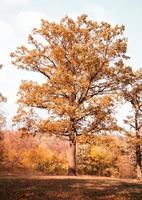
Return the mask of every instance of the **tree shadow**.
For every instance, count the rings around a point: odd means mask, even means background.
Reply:
[[[61,177],[33,177],[15,177],[6,177],[0,178],[0,200],[114,200],[142,200],[142,182],[124,180],[95,178],[83,178],[79,177],[75,178]]]

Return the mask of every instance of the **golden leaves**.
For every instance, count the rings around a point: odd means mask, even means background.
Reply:
[[[123,77],[123,68],[125,69],[123,62],[125,59],[125,55],[127,44],[127,42],[123,36],[124,27],[117,25],[113,27],[109,24],[104,22],[98,23],[88,19],[87,15],[83,15],[78,17],[76,21],[68,17],[63,18],[60,23],[50,22],[46,20],[42,20],[41,27],[33,30],[32,34],[29,35],[29,46],[26,47],[22,46],[13,53],[11,55],[14,61],[12,62],[18,67],[27,70],[35,71],[43,75],[48,80],[43,84],[35,83],[31,81],[29,82],[23,81],[20,87],[18,103],[32,107],[39,108],[43,108],[55,115],[55,119],[51,119],[45,124],[45,120],[42,126],[47,128],[50,132],[57,132],[58,127],[62,133],[67,124],[62,122],[68,120],[69,126],[73,126],[72,121],[76,122],[75,128],[78,132],[82,131],[91,125],[95,131],[98,128],[105,127],[105,123],[108,123],[109,120],[115,121],[113,117],[111,117],[113,104],[111,97],[107,95],[117,88],[119,83],[118,79]],[[88,124],[90,117],[93,122]],[[56,118],[61,119],[57,122]]]
[[[50,120],[44,120],[39,123],[39,126],[42,131],[42,132],[54,134],[58,135],[62,135],[62,134],[67,132],[68,130],[69,132],[70,126],[70,125],[68,121],[64,120],[55,121],[55,122],[49,119]]]
[[[65,53],[63,48],[55,45],[53,46],[52,47],[51,53],[52,59],[53,57],[57,64],[58,63],[60,66],[63,62],[64,56]]]
[[[105,96],[101,99],[100,104],[101,106],[105,108],[105,107],[109,106],[112,102],[112,100],[110,96]]]

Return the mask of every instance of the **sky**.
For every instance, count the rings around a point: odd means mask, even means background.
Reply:
[[[40,27],[40,19],[46,19],[52,21],[59,21],[63,16],[67,15],[74,18],[82,14],[87,14],[91,19],[99,21],[106,21],[113,24],[121,24],[125,25],[125,37],[128,38],[128,54],[131,58],[128,64],[132,66],[135,70],[142,66],[142,59],[141,61],[142,54],[141,50],[142,44],[142,1],[140,0],[74,0],[0,0],[0,64],[3,64],[3,68],[0,72],[0,91],[8,100],[4,107],[5,112],[10,120],[16,112],[17,107],[16,104],[17,94],[19,86],[21,80],[30,80],[32,76],[32,80],[36,81],[39,77],[35,74],[34,75],[29,72],[25,72],[17,69],[16,67],[11,64],[10,52],[16,51],[16,47],[26,43],[28,35],[34,27]],[[127,107],[120,110],[120,115],[125,115],[127,111]]]

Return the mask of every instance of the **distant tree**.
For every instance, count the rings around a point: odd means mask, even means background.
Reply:
[[[55,137],[53,142],[53,139],[48,137],[43,137],[45,138],[47,142],[46,146],[43,140],[39,139],[39,136],[26,135],[25,136],[22,130],[14,132],[10,131],[4,131],[3,148],[4,149],[3,154],[3,158],[1,168],[6,171],[10,172],[23,173],[29,173],[43,172],[49,175],[54,174],[65,174],[66,172],[67,165],[66,158],[64,150],[65,146],[60,140],[57,147],[55,143]],[[51,147],[52,144],[52,149]]]
[[[123,138],[119,138],[119,135],[115,136],[110,134],[106,134],[102,133],[104,134],[99,134],[92,136],[86,135],[86,137],[80,137],[78,141],[79,145],[78,146],[77,157],[78,169],[79,173],[84,174],[89,174],[101,176],[112,176],[119,177],[120,173],[120,169],[122,166],[120,160],[121,157],[125,155],[126,147],[126,140]]]
[[[13,59],[13,64],[19,68],[24,70],[36,72],[43,75],[45,81],[42,85],[32,81],[22,81],[19,92],[18,104],[23,107],[46,109],[48,112],[46,120],[41,120],[38,124],[39,130],[45,133],[50,133],[65,137],[69,140],[70,146],[69,150],[68,171],[69,175],[76,175],[76,138],[84,134],[98,132],[102,130],[108,131],[118,129],[113,114],[113,109],[114,107],[112,94],[114,95],[114,91],[121,88],[121,84],[119,80],[123,79],[126,74],[127,70],[123,62],[127,58],[125,54],[127,47],[127,41],[123,36],[124,26],[114,26],[114,27],[107,23],[98,23],[88,19],[86,15],[82,15],[75,21],[67,17],[64,18],[58,23],[42,20],[41,27],[33,30],[32,34],[29,35],[29,46],[25,47],[25,46],[18,47],[14,53],[10,53]],[[20,117],[20,109],[18,114]]]
[[[124,92],[123,90],[123,95],[126,101],[130,103],[132,109],[130,114],[125,121],[125,123],[129,125],[131,129],[129,136],[130,139],[129,142],[131,141],[131,145],[133,146],[135,152],[135,156],[137,173],[137,178],[140,179],[142,178],[142,151],[141,147],[142,143],[142,133],[141,135],[142,129],[142,70],[138,70],[137,72],[133,72],[131,75],[132,79],[131,80],[125,88]]]
[[[0,92],[0,103],[3,102],[7,101],[6,100],[6,99]],[[0,69],[4,66],[0,65]]]
[[[1,108],[0,109],[0,167],[1,167],[3,159],[3,151],[4,153],[3,144],[3,133],[2,129],[4,128],[5,124],[6,121],[5,116]],[[5,102],[6,100],[6,99],[0,92],[0,107],[1,105],[1,104]],[[0,70],[2,67],[2,65],[0,65]]]

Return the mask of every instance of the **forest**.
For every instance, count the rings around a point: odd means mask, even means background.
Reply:
[[[127,38],[125,38],[125,27],[117,25],[114,26],[106,22],[91,21],[87,15],[81,15],[75,20],[66,16],[58,23],[49,21],[42,19],[40,27],[34,29],[29,35],[27,45],[20,45],[15,51],[10,53],[12,65],[18,69],[32,72],[32,77],[36,74],[42,77],[42,81],[26,80],[22,80],[19,86],[19,91],[17,95],[17,103],[18,107],[16,115],[12,119],[13,128],[10,131],[6,126],[6,117],[5,112],[1,110],[0,119],[0,174],[11,175],[60,175],[79,176],[83,175],[100,176],[104,176],[114,178],[142,179],[142,152],[141,148],[142,142],[141,138],[142,126],[142,69],[134,70],[134,66],[127,65],[127,60],[131,59],[127,54]],[[119,106],[127,107],[128,104],[130,108],[129,115],[123,120],[123,124],[119,123],[118,117],[124,117],[119,115]],[[2,105],[6,103],[7,99],[1,93],[0,100]]]

